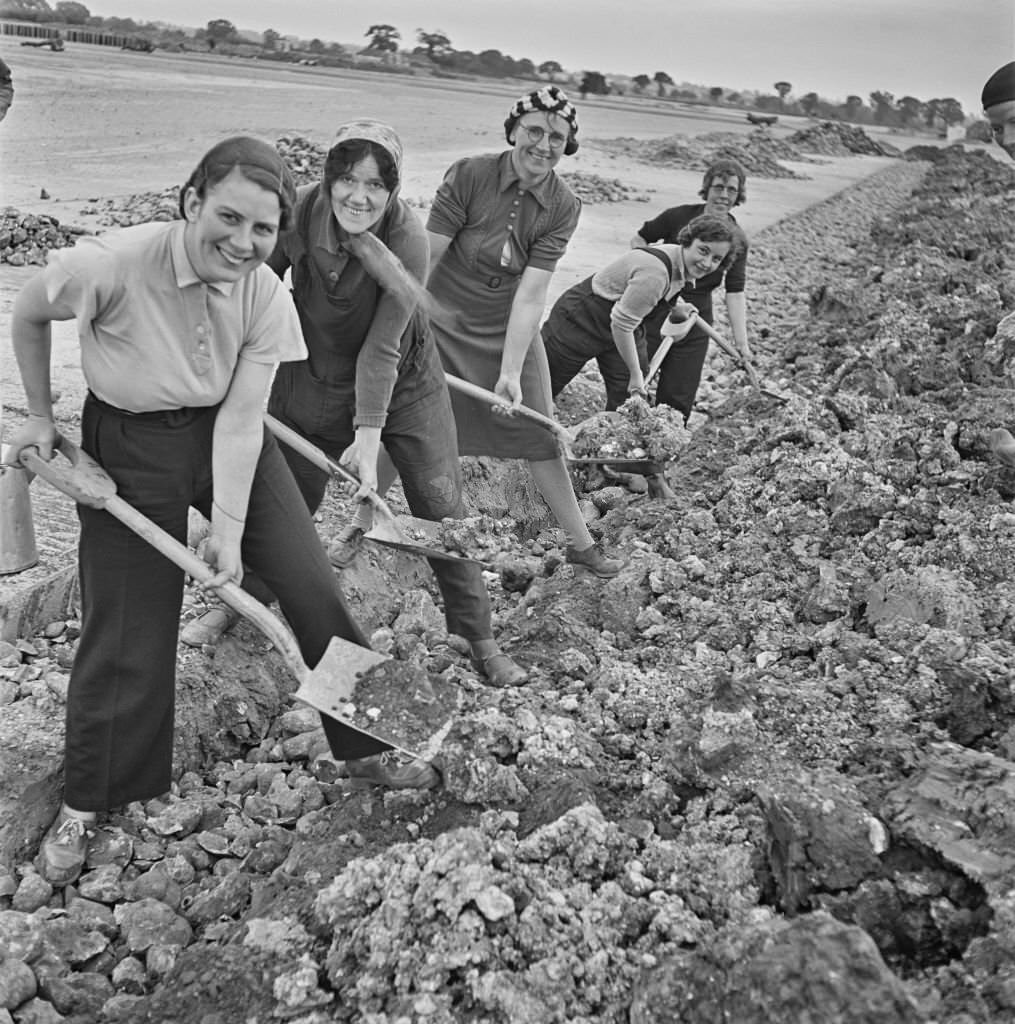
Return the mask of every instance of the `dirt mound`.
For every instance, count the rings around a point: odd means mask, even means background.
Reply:
[[[1015,422],[1009,330],[1015,245],[1002,227],[1015,202],[1015,174],[987,156],[955,153],[937,165],[905,160],[752,238],[751,306],[759,371],[794,397],[782,406],[758,396],[716,355],[705,366],[707,405],[671,473],[672,499],[597,484],[579,495],[593,532],[628,560],[614,580],[589,579],[561,561],[559,530],[534,531],[516,502],[497,512],[501,553],[526,572],[488,576],[498,634],[531,672],[526,686],[494,691],[470,672],[461,640],[444,635],[428,581],[410,587],[407,563],[372,554],[342,577],[350,593],[370,597],[374,647],[460,688],[463,707],[440,752],[445,787],[431,793],[354,792],[327,756],[315,717],[294,711],[269,720],[207,696],[216,716],[209,731],[245,752],[188,759],[168,798],[127,808],[104,827],[86,873],[72,891],[54,894],[26,863],[0,874],[0,941],[15,1014],[103,1021],[268,1020],[536,1024],[736,1020],[742,1024],[801,1019],[994,1024],[1015,1011],[1012,826],[1015,816],[1015,472],[992,458],[990,430]],[[58,721],[75,637],[59,627],[32,642],[0,648],[5,723],[21,708]],[[274,657],[241,631],[233,640],[269,672]],[[221,647],[205,671],[206,696],[230,653]]]
[[[724,157],[737,160],[751,176],[771,178],[791,178],[806,179],[807,176],[782,165],[779,160],[810,162],[811,158],[779,141],[771,138],[768,132],[760,130],[747,135],[734,133],[712,133],[695,137],[676,134],[662,139],[640,140],[626,138],[593,140],[593,144],[600,148],[643,162],[671,164],[686,169],[704,171],[711,162]]]
[[[43,214],[39,215],[22,212],[13,207],[6,207],[0,213],[0,262],[14,266],[35,265],[45,265],[48,250],[72,246],[81,235],[90,233],[87,228],[61,224],[57,218]]]
[[[788,143],[801,151],[825,154],[831,156],[863,155],[886,156],[896,157],[901,156],[901,151],[891,144],[874,140],[860,127],[836,121],[827,121],[798,131],[789,137]]]

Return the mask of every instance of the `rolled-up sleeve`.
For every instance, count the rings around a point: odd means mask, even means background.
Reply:
[[[449,168],[437,190],[427,221],[427,231],[454,238],[465,225],[468,219],[468,209],[475,187],[474,173],[470,162],[467,158],[458,161]]]
[[[550,212],[550,224],[533,242],[529,250],[527,266],[542,270],[553,271],[565,253],[569,242],[577,226],[581,210],[581,201],[561,182]]]
[[[613,326],[626,331],[634,331],[654,308],[665,294],[669,285],[669,279],[663,267],[654,260],[655,266],[636,266],[632,271],[622,294],[612,307],[610,318]]]

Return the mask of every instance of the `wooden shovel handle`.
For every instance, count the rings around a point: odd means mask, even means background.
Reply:
[[[118,496],[115,483],[98,463],[66,438],[61,438],[57,446],[67,462],[45,461],[35,448],[26,448],[19,454],[22,464],[62,492],[84,505],[107,511],[198,582],[205,583],[215,576],[214,570],[187,547]],[[297,679],[302,682],[308,671],[294,638],[278,618],[263,605],[236,584],[228,582],[217,587],[215,592],[227,604],[253,623],[275,646],[284,657]]]
[[[448,373],[444,374],[449,387],[461,393],[494,406],[499,406],[512,413],[516,413],[542,426],[553,433],[568,446],[574,441],[573,435],[557,421],[524,405],[513,406],[511,402],[493,392],[471,382]]]
[[[301,435],[266,412],[263,419],[268,428],[277,438],[297,452],[314,465],[331,475],[339,477],[359,487],[362,481],[354,474],[329,457],[324,452]],[[375,508],[389,519],[394,520],[394,514],[383,498],[371,489],[367,494],[367,499]]]

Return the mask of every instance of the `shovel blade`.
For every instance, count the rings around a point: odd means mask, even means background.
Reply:
[[[439,546],[439,524],[416,517],[400,516],[389,520],[383,517],[377,517],[371,529],[364,534],[366,539],[422,557],[458,562],[470,562],[481,565],[486,565],[481,560],[462,555],[452,553]],[[414,541],[403,526],[403,522],[411,529],[426,538],[422,541]]]
[[[306,675],[295,695],[298,699],[350,727],[414,756],[430,760],[436,755],[464,699],[457,686],[404,662],[400,662],[335,636],[317,666]]]
[[[568,460],[569,464],[573,466],[579,466],[588,465],[606,467],[628,473],[640,475],[652,475],[665,472],[665,462],[647,459],[603,457],[576,457]]]

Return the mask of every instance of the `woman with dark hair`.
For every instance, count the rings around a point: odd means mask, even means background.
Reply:
[[[705,213],[737,225],[731,210],[746,201],[746,172],[736,160],[722,158],[712,162],[706,170],[699,194],[705,202],[669,208],[655,218],[644,223],[630,243],[634,249],[658,243],[675,243],[680,231],[695,218]],[[750,362],[745,292],[748,242],[738,227],[738,252],[732,262],[698,279],[684,289],[681,297],[696,308],[701,319],[710,326],[713,322],[712,293],[720,284],[724,286],[727,315],[734,341],[746,361]],[[687,335],[669,351],[662,363],[656,391],[656,403],[669,405],[679,410],[687,421],[691,413],[709,345],[709,336],[699,324],[693,324]],[[646,341],[649,358],[653,355],[661,343],[660,329],[665,318],[665,310],[660,310],[646,321]]]
[[[278,446],[262,425],[263,406],[278,360],[304,359],[306,352],[294,306],[281,282],[264,264],[291,220],[296,193],[289,173],[274,146],[242,135],[221,142],[206,154],[181,191],[182,221],[143,224],[81,240],[72,248],[52,252],[47,266],[26,283],[16,299],[12,322],[13,344],[27,396],[29,418],[11,440],[9,460],[31,445],[49,460],[58,437],[53,418],[50,366],[50,322],[77,319],[87,393],[82,416],[81,445],[114,480],[119,496],[185,544],[189,507],[194,506],[212,521],[204,556],[216,573],[206,587],[241,581],[244,564],[257,572],[277,597],[308,666],[317,665],[334,634],[366,646],[366,640],[351,617],[303,500]],[[40,869],[53,885],[67,885],[81,873],[89,834],[99,812],[166,793],[171,783],[177,640],[184,572],[105,510],[80,506],[79,558],[84,616],[67,698],[63,807],[41,844]],[[334,754],[346,761],[350,776],[377,782],[377,764],[389,748],[326,716],[323,723]],[[416,779],[432,786],[438,779],[432,767],[417,761]]]
[[[539,331],[550,279],[577,224],[581,203],[554,171],[562,156],[577,151],[577,110],[557,86],[548,86],[520,98],[511,108],[504,125],[508,151],[461,159],[448,170],[438,190],[427,223],[431,251],[428,287],[441,313],[433,324],[445,370],[510,401],[552,416],[549,375]],[[624,563],[605,554],[591,535],[575,497],[567,467],[550,432],[520,417],[492,414],[490,403],[452,392],[461,454],[526,459],[536,485],[567,537],[566,561],[604,578],[616,575]]]
[[[693,327],[694,306],[679,297],[700,279],[721,272],[737,258],[738,232],[728,219],[702,215],[690,221],[677,234],[676,243],[634,248],[559,296],[540,331],[547,354],[554,398],[579,373],[590,359],[596,358],[606,389],[606,410],[616,410],[632,392],[644,394],[645,322],[651,316],[663,320],[674,309],[686,320],[688,328]]]
[[[360,498],[372,487],[383,493],[398,474],[412,514],[432,521],[463,516],[461,466],[446,383],[426,317],[417,308],[428,259],[427,235],[412,209],[399,197],[402,145],[392,127],[377,121],[361,120],[342,125],[326,158],[322,182],[299,190],[292,225],[281,237],[267,264],[281,277],[291,267],[293,295],[308,350],[308,359],[280,366],[270,393],[269,412],[361,478]],[[448,629],[470,642],[473,664],[495,686],[517,685],[525,681],[526,672],[499,648],[492,631],[490,600],[480,569],[475,563],[434,559],[431,564],[441,590]],[[330,477],[290,448],[282,448],[311,513],[319,507]],[[329,553],[339,568],[351,563],[370,524],[369,505],[363,501],[359,515],[340,533]],[[213,643],[234,618],[229,610],[215,607],[183,632],[186,643]]]

